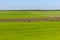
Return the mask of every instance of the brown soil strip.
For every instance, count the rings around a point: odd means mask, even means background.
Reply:
[[[60,17],[56,17],[54,18],[22,18],[10,19],[0,19],[0,22],[34,22],[45,21],[60,21]]]

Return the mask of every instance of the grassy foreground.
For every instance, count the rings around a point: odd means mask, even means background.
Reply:
[[[30,22],[32,23],[24,22],[0,22],[0,40],[60,40],[60,22],[53,22],[49,21],[51,22]]]

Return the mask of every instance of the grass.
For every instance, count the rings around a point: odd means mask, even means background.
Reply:
[[[0,14],[0,19],[5,18],[3,19],[10,18],[34,18],[39,17],[43,17],[43,15],[34,14],[33,12],[23,11],[24,12],[20,11],[1,11]]]
[[[0,19],[4,19],[11,18],[36,18],[49,17],[60,17],[60,11],[0,11]]]
[[[45,21],[47,22],[30,22],[32,23],[26,22],[0,22],[0,40],[60,40],[60,21],[52,21],[54,22],[50,21]],[[4,19],[15,18],[36,18],[49,17],[60,17],[60,11],[0,11],[0,19]]]
[[[60,40],[60,22],[53,22],[49,21],[51,22],[30,22],[32,23],[24,22],[0,22],[0,40]]]

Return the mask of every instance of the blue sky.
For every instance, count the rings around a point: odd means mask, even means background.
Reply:
[[[10,10],[8,9],[12,10],[10,9],[14,10],[15,8],[15,10],[24,9],[60,9],[60,0],[0,0],[0,10]]]

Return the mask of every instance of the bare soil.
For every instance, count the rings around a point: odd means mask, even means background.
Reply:
[[[7,19],[0,19],[0,22],[34,22],[45,21],[60,21],[60,17],[55,17],[53,18],[19,18]]]

